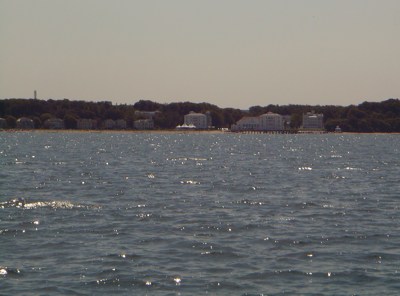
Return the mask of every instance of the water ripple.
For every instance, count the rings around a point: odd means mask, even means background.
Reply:
[[[400,258],[398,179],[400,168],[398,135],[302,135],[234,134],[117,133],[26,132],[1,134],[0,163],[5,169],[0,171],[0,277],[1,293],[5,295],[111,295],[196,295],[201,294],[222,295],[354,295],[397,295],[400,288],[398,282]]]

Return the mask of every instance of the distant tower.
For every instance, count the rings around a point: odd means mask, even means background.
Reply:
[[[37,92],[38,91],[34,90],[34,99],[37,99]]]

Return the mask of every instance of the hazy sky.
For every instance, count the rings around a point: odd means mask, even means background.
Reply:
[[[37,89],[39,99],[54,99],[109,100],[115,103],[133,103],[143,98],[163,103],[184,101],[207,102],[223,107],[247,108],[256,105],[280,104],[345,105],[400,97],[400,0],[394,0],[151,0],[0,0],[0,98],[30,98]]]

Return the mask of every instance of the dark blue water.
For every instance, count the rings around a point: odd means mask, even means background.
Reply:
[[[349,135],[345,134],[297,135],[181,134],[93,133],[1,132],[0,140],[0,295],[146,295],[281,295],[395,295],[400,293],[400,135]]]

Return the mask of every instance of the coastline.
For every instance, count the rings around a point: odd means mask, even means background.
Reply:
[[[15,133],[22,132],[45,133],[129,133],[144,134],[148,133],[159,134],[218,134],[229,133],[228,131],[218,130],[89,130],[67,129],[0,129],[0,132],[6,132]]]
[[[251,134],[253,133],[241,132],[232,132],[228,130],[177,130],[173,129],[169,130],[108,130],[89,130],[67,129],[0,129],[0,133],[2,132],[15,133],[23,132],[44,133],[108,133],[113,134],[113,133],[152,134]],[[386,133],[380,132],[371,132],[367,133],[353,132],[326,132],[322,133],[291,133],[298,135],[322,135],[326,134],[347,135],[400,135],[400,132],[390,132]],[[260,134],[286,134],[284,133],[270,133],[267,132],[263,133],[257,133]]]

